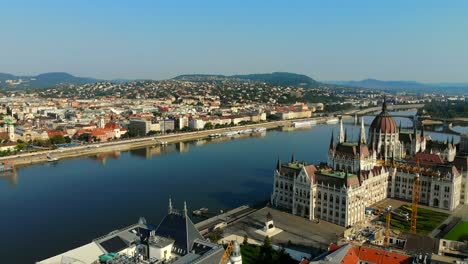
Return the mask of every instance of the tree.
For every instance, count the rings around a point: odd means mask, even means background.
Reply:
[[[56,135],[58,136],[55,136],[51,138],[50,137],[50,142],[53,144],[62,144],[66,143],[66,141],[64,137],[65,136],[60,135]]]
[[[243,245],[247,245],[248,243],[248,237],[245,233],[243,240]]]
[[[65,136],[65,142],[67,143],[71,143],[71,138],[69,136]]]
[[[209,130],[214,128],[213,124],[211,122],[207,122],[204,126],[204,129],[208,129]]]
[[[272,250],[272,243],[270,238],[268,237],[270,236],[266,236],[263,243],[262,247],[262,251],[267,252],[271,252]]]
[[[152,136],[155,135],[160,134],[160,131],[150,130],[147,134],[148,136]]]
[[[78,140],[88,142],[89,140],[89,134],[84,133],[78,136]]]
[[[16,148],[15,146],[16,151],[20,151],[26,148],[27,146],[28,145],[24,142],[19,142],[21,140],[18,140],[18,142],[16,146]]]

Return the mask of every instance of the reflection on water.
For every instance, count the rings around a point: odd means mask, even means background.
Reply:
[[[190,145],[195,146],[201,146],[214,143],[219,143],[245,138],[258,137],[262,137],[266,136],[266,131],[258,133],[246,134],[240,134],[232,136],[222,136],[214,138],[203,138],[191,141],[181,142],[172,143],[163,145],[161,144],[156,144],[149,146],[141,148],[129,150],[130,154],[136,157],[140,157],[146,159],[150,159],[156,156],[167,155],[175,152],[180,153],[188,153],[190,149]]]
[[[452,129],[453,130],[460,133],[468,133],[468,126],[453,126]]]
[[[15,185],[17,184],[17,173],[16,169],[11,170],[13,171],[9,171],[1,172],[0,175],[0,180],[6,180],[6,181],[10,183],[8,184]]]

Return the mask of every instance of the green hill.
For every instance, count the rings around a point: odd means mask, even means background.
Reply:
[[[293,86],[309,88],[317,87],[320,83],[313,79],[305,75],[285,72],[275,72],[271,73],[252,74],[240,75],[233,75],[229,76],[221,75],[197,74],[193,74],[179,75],[173,79],[179,80],[196,81],[211,81],[227,79],[242,79],[255,81],[268,83],[277,85],[286,86]]]

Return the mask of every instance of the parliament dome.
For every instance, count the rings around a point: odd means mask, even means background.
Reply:
[[[386,133],[390,134],[394,133],[398,133],[398,129],[395,121],[389,114],[388,115],[386,102],[384,100],[382,107],[382,111],[380,114],[375,117],[370,126],[370,131],[375,131],[375,133],[380,133],[380,132],[384,134]]]

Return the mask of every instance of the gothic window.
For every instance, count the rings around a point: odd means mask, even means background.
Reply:
[[[434,198],[433,203],[434,208],[435,207],[439,207],[439,200],[436,198]]]
[[[346,200],[345,197],[342,197],[341,202],[342,200],[342,205],[345,205],[346,204]]]
[[[443,204],[444,208],[449,208],[449,201],[448,200],[444,200]]]
[[[434,190],[438,191],[439,189],[439,185],[435,184],[437,185],[434,185]]]
[[[321,192],[319,190],[318,195],[318,199],[321,199]]]
[[[445,192],[450,192],[450,187],[449,186],[445,186]]]
[[[324,200],[327,200],[327,193],[324,193]]]

